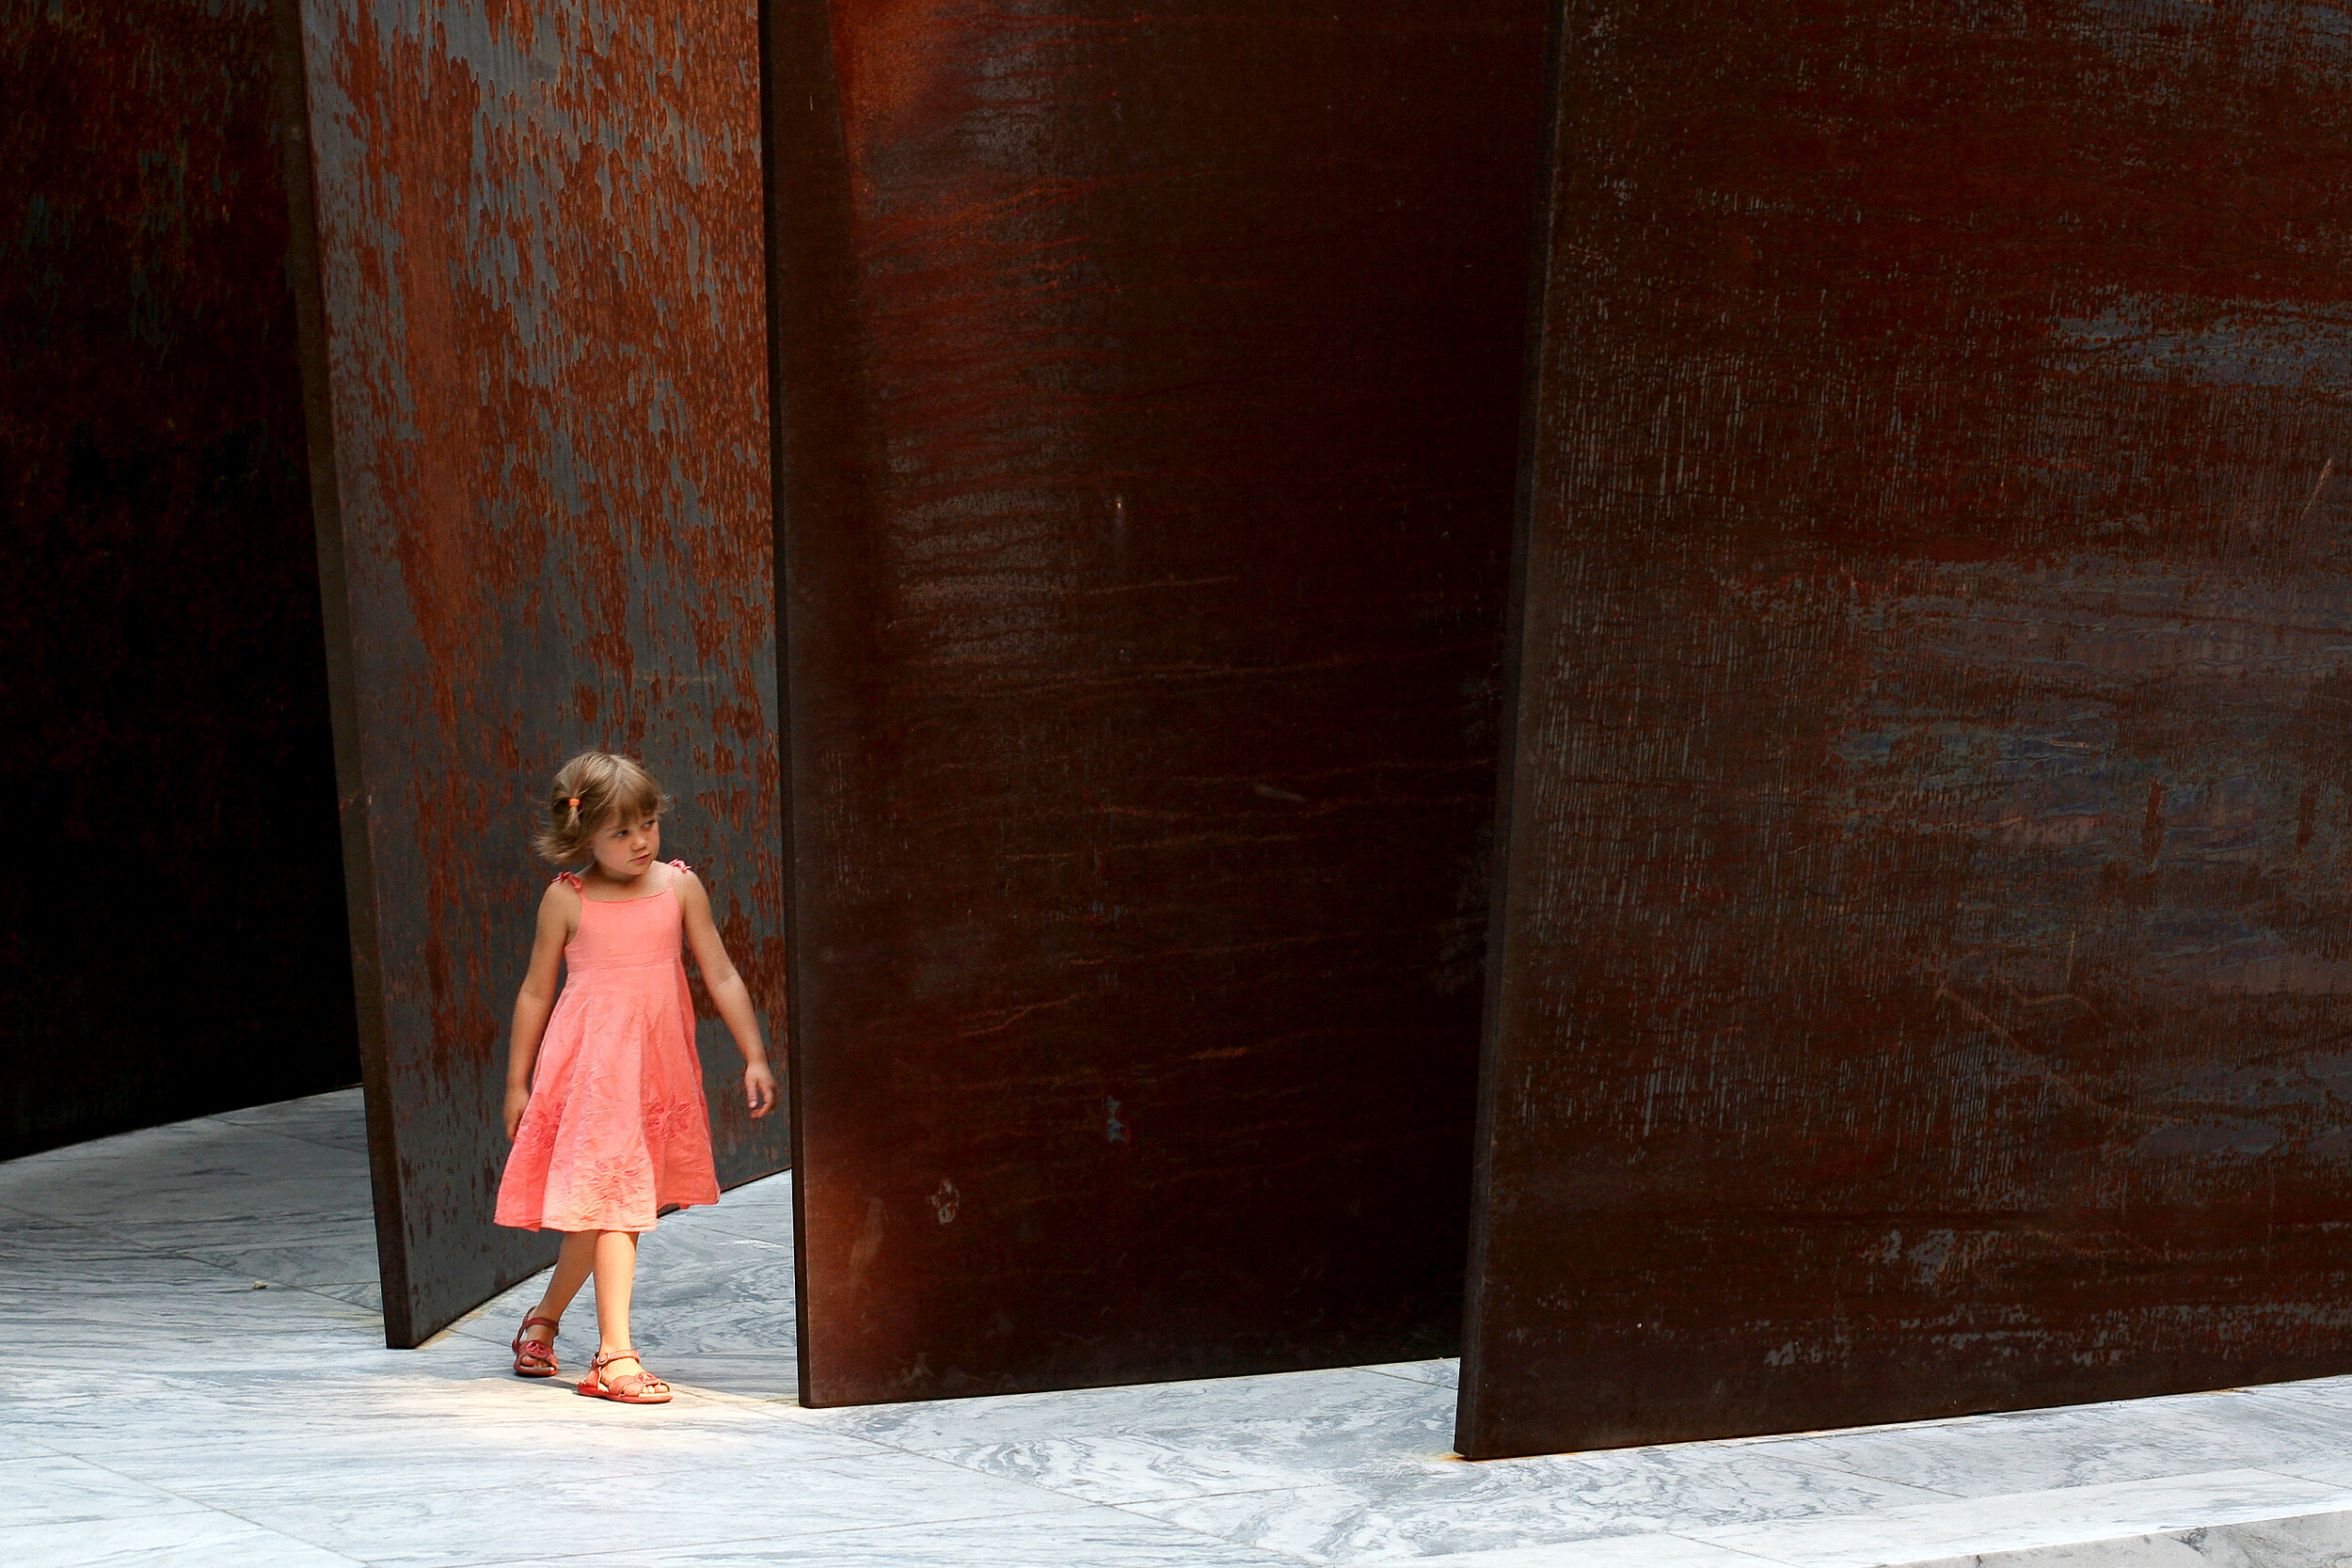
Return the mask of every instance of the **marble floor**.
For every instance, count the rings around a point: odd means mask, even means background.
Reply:
[[[2352,1379],[1883,1428],[1469,1465],[1448,1456],[1454,1366],[1431,1362],[1103,1390],[818,1412],[794,1405],[788,1177],[733,1191],[718,1207],[671,1217],[644,1245],[638,1341],[680,1396],[665,1408],[626,1409],[506,1375],[503,1345],[536,1286],[523,1286],[415,1352],[382,1349],[357,1091],[208,1117],[0,1164],[0,1339],[12,1387],[0,1408],[0,1563],[15,1568],[74,1564],[272,1565],[820,1565],[824,1568],[1133,1568],[1416,1562],[1425,1568],[2122,1568],[2127,1564],[2310,1568],[2352,1564]],[[561,1344],[568,1367],[589,1349],[594,1319],[584,1296]]]

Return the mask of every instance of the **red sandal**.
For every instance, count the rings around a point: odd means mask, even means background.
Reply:
[[[603,1370],[610,1362],[637,1358],[634,1350],[625,1350],[599,1354],[593,1359],[589,1375],[576,1386],[580,1394],[630,1404],[655,1404],[671,1402],[672,1394],[670,1386],[645,1372],[641,1360],[638,1372],[621,1374],[607,1381]]]
[[[535,1324],[545,1324],[554,1331],[561,1327],[556,1320],[535,1315],[527,1317],[510,1347],[515,1356],[514,1370],[516,1375],[529,1378],[545,1378],[556,1376],[560,1368],[550,1343],[544,1343],[528,1338],[528,1330]]]

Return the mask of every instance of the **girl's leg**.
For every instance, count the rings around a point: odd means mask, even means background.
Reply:
[[[606,1231],[595,1233],[594,1268],[601,1354],[631,1347],[629,1318],[638,1237],[633,1231]],[[640,1369],[624,1361],[617,1370],[630,1373]]]
[[[559,1320],[590,1275],[596,1259],[598,1231],[564,1232],[558,1261],[542,1299],[529,1315]],[[543,1324],[534,1324],[524,1332],[526,1337],[544,1344],[552,1343],[556,1331]],[[600,1310],[602,1292],[599,1289]]]
[[[600,1369],[592,1369],[592,1377],[600,1377],[600,1386],[583,1379],[580,1391],[641,1403],[665,1403],[672,1398],[669,1386],[648,1375],[631,1348],[629,1318],[638,1237],[633,1231],[607,1231],[596,1235],[594,1268],[600,1340],[599,1359],[610,1356]]]

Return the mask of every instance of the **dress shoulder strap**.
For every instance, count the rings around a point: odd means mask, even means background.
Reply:
[[[677,872],[691,872],[692,868],[690,863],[679,858],[667,863]]]
[[[565,871],[559,871],[552,879],[552,883],[562,883],[570,886],[576,893],[581,891],[583,885],[581,879],[578,875]]]

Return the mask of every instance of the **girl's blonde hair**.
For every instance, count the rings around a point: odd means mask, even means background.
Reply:
[[[548,825],[534,836],[534,848],[544,859],[558,864],[592,858],[589,844],[596,833],[616,820],[634,820],[666,812],[673,803],[657,780],[636,759],[600,752],[585,752],[566,761],[555,775],[548,806]]]

